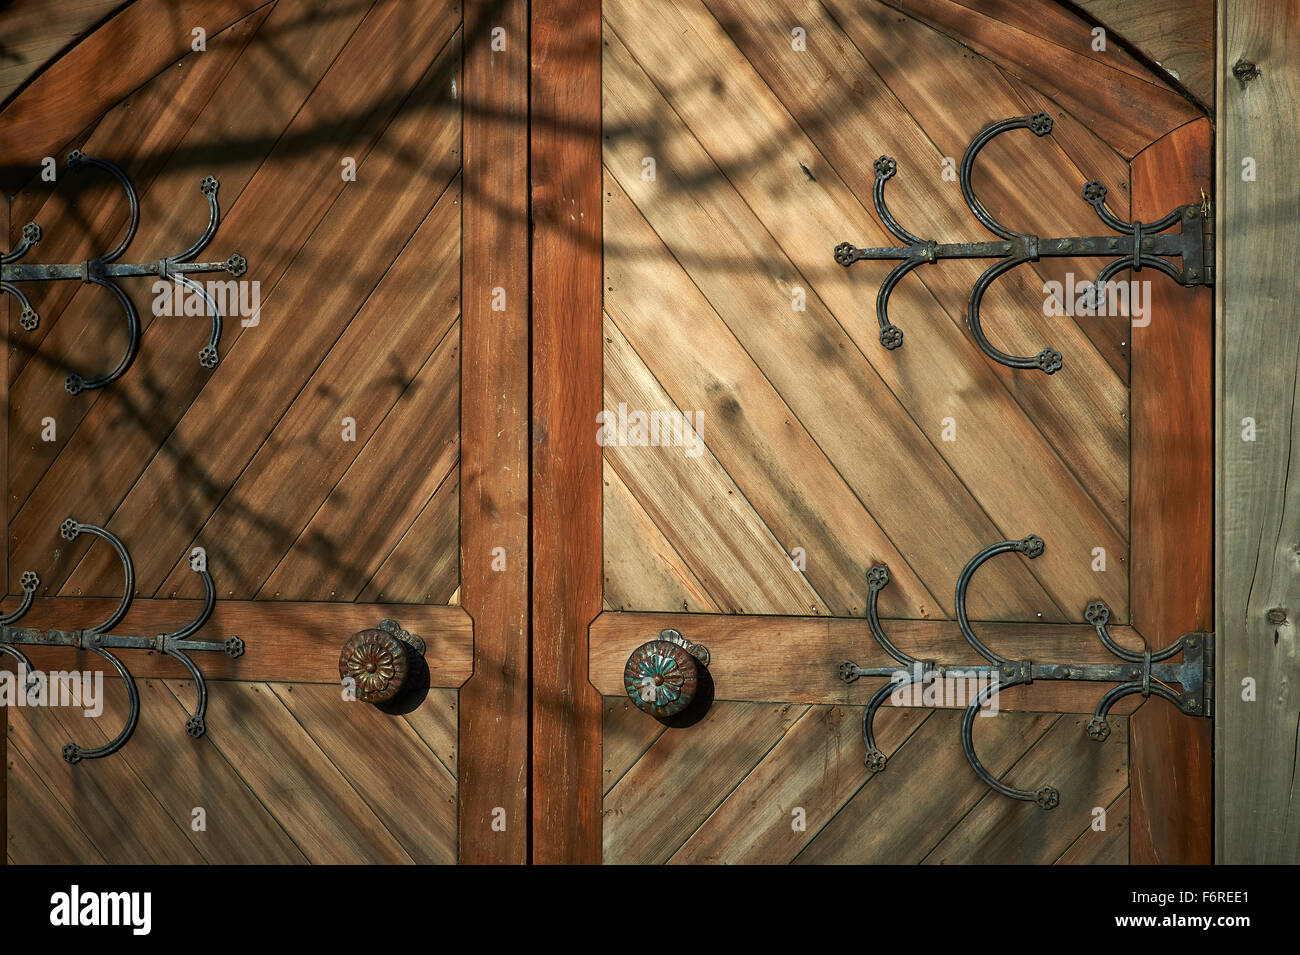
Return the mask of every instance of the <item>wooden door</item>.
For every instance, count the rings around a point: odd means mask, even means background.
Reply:
[[[896,158],[887,201],[904,228],[940,243],[988,239],[964,203],[956,172],[967,144],[991,121],[1046,112],[1053,132],[1001,135],[981,153],[973,186],[996,220],[1041,237],[1104,234],[1079,189],[1097,179],[1121,219],[1151,221],[1210,190],[1210,126],[1203,111],[1115,42],[1097,50],[1092,26],[1056,4],[682,0],[662,4],[574,2],[533,14],[534,315],[534,856],[542,862],[1208,862],[1211,722],[1135,694],[1114,709],[1104,744],[1085,733],[1104,684],[1041,682],[1004,691],[996,719],[976,719],[975,746],[989,772],[1011,786],[1060,790],[1052,812],[989,790],[963,758],[959,708],[886,706],[875,725],[888,770],[874,775],[864,764],[863,708],[882,679],[841,682],[839,663],[889,664],[865,622],[871,568],[887,565],[891,581],[877,594],[883,628],[899,648],[927,661],[979,662],[959,631],[954,588],[967,562],[986,546],[1036,535],[1047,543],[1040,558],[1003,554],[980,568],[967,595],[972,627],[1008,658],[1067,664],[1114,662],[1083,615],[1091,601],[1105,600],[1116,641],[1138,654],[1211,627],[1211,295],[1147,270],[1130,277],[1150,281],[1146,317],[1046,315],[1048,281],[1092,280],[1104,259],[1041,259],[1008,273],[983,300],[983,328],[998,347],[1020,356],[1052,344],[1065,358],[1056,374],[1002,366],[980,351],[966,325],[968,296],[988,261],[948,260],[916,269],[896,287],[889,314],[906,335],[902,348],[882,348],[873,302],[891,263],[835,264],[833,247],[894,245],[873,209],[874,158]],[[709,649],[713,703],[681,724],[659,721],[632,705],[624,668],[633,651],[668,628]],[[605,418],[689,412],[698,441],[595,440]]]
[[[116,605],[123,579],[112,549],[87,533],[68,543],[58,535],[64,517],[103,527],[121,539],[134,561],[136,600],[116,631],[152,636],[180,625],[200,608],[204,589],[188,560],[203,547],[218,599],[198,639],[242,638],[245,654],[193,653],[209,684],[206,736],[185,734],[195,688],[177,661],[151,652],[120,651],[137,684],[142,708],[136,733],[115,755],[68,764],[59,752],[69,738],[89,749],[112,738],[128,712],[123,680],[109,679],[101,719],[58,708],[9,708],[3,778],[6,860],[17,863],[524,861],[526,849],[527,328],[524,145],[526,30],[521,4],[241,2],[179,4],[140,0],[121,11],[25,89],[3,113],[10,249],[33,220],[45,235],[24,261],[80,263],[116,243],[128,215],[120,187],[95,171],[66,174],[62,157],[74,148],[120,165],[141,197],[140,228],[122,261],[153,261],[183,249],[204,227],[200,177],[216,176],[223,219],[205,258],[243,254],[262,301],[256,320],[227,317],[214,370],[194,360],[207,332],[201,320],[152,314],[147,280],[122,279],[145,325],[139,355],[125,375],[105,388],[68,394],[63,379],[112,367],[126,341],[107,293],[75,281],[24,286],[41,324],[27,333],[11,300],[6,358],[5,580],[15,596],[28,569],[42,580],[22,625],[66,630],[95,625]],[[424,640],[428,687],[394,710],[344,698],[338,666],[343,642],[389,618]],[[84,650],[27,648],[39,668],[103,667]],[[59,156],[57,181],[39,178],[43,156]]]

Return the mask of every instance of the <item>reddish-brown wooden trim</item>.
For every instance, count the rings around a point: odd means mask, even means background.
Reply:
[[[0,141],[6,145],[0,168],[0,188],[13,193],[32,175],[43,158],[54,154],[103,113],[191,50],[193,29],[202,28],[210,38],[271,0],[137,0],[92,32],[46,68],[9,102],[0,115]]]
[[[1152,276],[1150,325],[1131,329],[1131,620],[1153,648],[1163,647],[1185,632],[1212,629],[1214,406],[1213,377],[1214,314],[1211,289],[1186,290],[1160,276]],[[1130,721],[1131,863],[1209,864],[1212,851],[1212,721],[1185,716],[1161,700],[1149,699],[1135,712]],[[1150,221],[1211,189],[1212,133],[1208,119],[1200,119],[1177,129],[1145,149],[1132,161],[1132,219]]]
[[[710,671],[716,700],[864,705],[883,680],[863,680],[849,687],[838,677],[837,663],[850,659],[862,666],[889,666],[894,662],[870,637],[861,618],[801,616],[748,616],[721,614],[605,612],[590,627],[590,681],[604,696],[623,696],[623,669],[632,650],[667,628],[676,629],[692,641],[710,648]],[[1094,628],[1086,624],[997,623],[974,623],[983,640],[1011,659],[1087,663],[1112,663],[1115,658],[1098,642]],[[964,640],[955,621],[898,619],[881,621],[890,636],[917,658],[955,664],[984,662]],[[1030,686],[1012,688],[998,698],[1003,710],[1092,713],[1102,689],[1098,684],[1039,681]],[[1140,651],[1144,640],[1132,627],[1111,627],[1111,633],[1121,645]],[[1129,698],[1117,705],[1116,714],[1130,713],[1141,700]]]
[[[533,216],[533,656],[533,860],[540,863],[599,863],[601,856],[601,699],[588,680],[588,627],[600,611],[602,596],[602,461],[595,425],[602,401],[601,274],[601,17],[599,0],[566,0],[532,7],[531,142]]]
[[[460,541],[461,603],[474,620],[474,674],[461,691],[459,718],[459,857],[463,863],[524,864],[528,849],[528,629],[529,515],[528,406],[529,328],[528,294],[528,20],[525,0],[470,0],[464,7],[463,117],[462,308]],[[505,50],[492,51],[492,30],[504,28]],[[494,289],[504,289],[505,311],[492,311]]]
[[[338,654],[344,642],[356,631],[369,628],[390,617],[426,640],[431,686],[457,688],[469,678],[472,666],[473,628],[468,614],[459,607],[412,604],[365,604],[338,602],[218,601],[209,622],[195,638],[215,641],[238,635],[245,641],[245,655],[234,660],[223,653],[202,653],[192,655],[207,679],[338,684]],[[24,626],[65,629],[90,625],[108,617],[119,601],[115,598],[39,597],[22,620]],[[197,612],[202,601],[177,599],[136,599],[117,632],[150,636],[174,629]],[[135,678],[185,678],[189,675],[179,663],[159,653],[126,650],[120,653]],[[78,667],[80,652],[69,648],[24,648],[35,667],[45,670]],[[84,665],[97,670],[103,668],[90,657]]]
[[[1004,68],[1048,96],[1082,122],[1125,157],[1132,157],[1154,140],[1203,114],[1181,94],[1168,86],[1164,78],[1153,73],[1140,77],[1117,63],[1115,55],[1091,52],[1091,25],[1055,0],[1023,0],[1008,7],[1017,20],[1033,20],[1039,25],[1029,28],[997,19],[1001,9],[977,10],[958,0],[882,0],[886,4],[929,25]]]

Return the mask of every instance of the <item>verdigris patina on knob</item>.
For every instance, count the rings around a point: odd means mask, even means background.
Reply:
[[[673,717],[686,709],[694,699],[699,685],[699,666],[709,664],[708,648],[693,644],[675,630],[663,630],[659,637],[636,648],[629,657],[625,669],[625,688],[629,697],[638,708],[658,718]]]
[[[339,670],[341,681],[350,681],[358,700],[370,703],[381,703],[391,700],[401,692],[411,668],[410,654],[412,650],[422,654],[425,649],[423,640],[405,630],[394,620],[386,619],[373,629],[363,630],[353,635],[345,644],[340,655]]]

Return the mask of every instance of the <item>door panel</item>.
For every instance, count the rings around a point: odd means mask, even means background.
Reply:
[[[975,719],[975,748],[992,774],[1018,787],[1058,786],[1062,802],[1051,812],[992,793],[966,765],[959,714],[943,706],[882,711],[877,731],[889,771],[872,774],[864,764],[863,707],[882,680],[842,683],[838,665],[892,666],[867,629],[868,570],[883,563],[891,578],[878,599],[885,632],[917,658],[966,665],[980,662],[957,628],[954,588],[968,561],[989,544],[1036,534],[1048,544],[1040,559],[1001,558],[979,568],[966,604],[984,641],[1013,660],[1114,663],[1083,616],[1086,604],[1104,599],[1118,643],[1135,653],[1207,627],[1209,486],[1194,476],[1185,492],[1169,493],[1178,461],[1208,460],[1210,372],[1199,349],[1212,329],[1208,289],[1185,290],[1148,270],[1150,336],[1140,316],[1051,314],[1048,283],[1092,281],[1103,261],[1044,257],[1005,274],[983,300],[983,327],[1000,349],[1031,356],[1049,344],[1067,357],[1056,375],[996,365],[975,346],[965,318],[972,286],[990,262],[952,259],[907,274],[889,302],[905,347],[881,347],[874,296],[894,262],[834,263],[835,244],[893,245],[874,212],[872,159],[885,152],[899,164],[886,189],[891,211],[907,229],[945,243],[985,238],[961,195],[955,168],[967,144],[991,121],[1046,110],[1056,123],[1052,136],[1001,136],[981,152],[973,187],[994,218],[1037,236],[1096,235],[1099,223],[1078,189],[1096,178],[1119,217],[1151,220],[1198,197],[1208,169],[1155,198],[1143,150],[1166,137],[1207,158],[1209,129],[1200,113],[1122,50],[1092,51],[1090,26],[1057,5],[861,4],[687,0],[649,8],[613,0],[600,4],[600,53],[580,39],[598,14],[588,3],[564,11],[570,102],[544,67],[534,67],[535,109],[557,109],[575,131],[545,156],[558,166],[536,186],[540,194],[601,169],[601,192],[574,187],[576,213],[601,201],[603,264],[598,276],[548,246],[536,254],[544,269],[577,271],[577,287],[534,293],[546,306],[582,307],[583,323],[601,322],[600,357],[586,358],[584,329],[567,370],[602,380],[599,398],[570,381],[538,400],[599,425],[598,469],[581,435],[545,435],[546,457],[565,461],[536,485],[602,497],[602,614],[586,603],[593,568],[582,539],[565,545],[554,593],[568,595],[566,614],[586,619],[585,637],[536,635],[535,660],[586,654],[585,677],[603,698],[599,719],[575,689],[564,721],[534,714],[539,747],[572,752],[568,809],[584,836],[563,859],[614,862],[1056,862],[1199,861],[1208,858],[1208,783],[1200,740],[1210,726],[1136,694],[1115,707],[1104,746],[1085,732],[1104,685],[1039,681],[1002,692],[996,719]],[[663,725],[629,702],[623,668],[633,650],[670,628],[709,650],[710,705]],[[602,149],[580,136],[595,98],[585,56],[599,64]],[[599,779],[566,737],[603,742]],[[690,441],[657,431],[669,413],[699,424]],[[543,342],[560,327],[544,314],[535,319]]]
[[[492,352],[525,328],[522,286],[505,288],[516,312],[489,311],[500,279],[479,287],[489,253],[514,270],[525,223],[494,196],[518,191],[511,151],[522,157],[523,124],[501,123],[493,81],[518,72],[527,55],[517,9],[470,7],[468,27],[458,2],[414,5],[393,0],[330,6],[282,0],[247,11],[103,113],[67,146],[121,165],[141,196],[141,226],[123,262],[178,252],[203,228],[199,177],[216,175],[223,218],[207,257],[243,253],[262,305],[256,318],[227,315],[216,369],[197,367],[206,319],[154,315],[150,279],[122,280],[141,311],[143,346],[129,372],[102,390],[68,394],[63,377],[112,367],[126,342],[101,291],[70,282],[28,287],[41,327],[28,337],[11,311],[8,362],[8,564],[10,594],[28,568],[42,580],[25,627],[88,627],[115,606],[123,572],[109,546],[58,539],[63,517],[104,526],[123,540],[134,562],[136,603],[115,632],[152,634],[172,629],[199,610],[203,588],[188,565],[193,548],[202,547],[217,590],[216,609],[198,639],[243,638],[245,655],[194,654],[210,685],[206,736],[194,741],[184,731],[197,688],[177,663],[154,653],[121,652],[137,681],[143,713],[133,737],[117,755],[66,765],[59,750],[70,737],[87,746],[110,739],[127,715],[123,681],[108,678],[104,714],[94,721],[54,708],[9,710],[7,850],[13,861],[453,863],[460,858],[523,862],[525,754],[512,745],[526,707],[524,676],[501,667],[521,639],[501,623],[521,616],[527,549],[508,547],[527,508],[526,470],[507,449],[523,446],[523,419],[484,414],[480,371],[462,375],[463,341]],[[127,221],[120,188],[61,172],[55,184],[32,179],[12,201],[10,241],[32,220],[47,236],[28,260],[82,262],[114,242]],[[339,651],[349,636],[391,618],[425,640],[428,689],[387,710],[351,699],[339,684]],[[500,732],[462,754],[459,719],[477,706]],[[491,386],[494,399],[523,404],[516,386],[526,367],[503,356]],[[42,647],[30,654],[37,668],[98,668],[92,655]],[[46,839],[46,818],[22,811],[54,795],[68,839]],[[148,0],[140,0],[86,41],[111,46]],[[490,29],[503,14],[515,40],[508,54],[491,63]],[[462,249],[462,212],[490,246]],[[475,623],[465,607],[496,598],[500,609]],[[462,272],[475,275],[472,307],[462,308]],[[483,148],[485,124],[497,126],[493,166]],[[463,436],[483,451],[462,471]],[[462,138],[476,149],[477,167],[464,164]],[[478,773],[468,791],[457,782],[463,766]],[[460,689],[471,684],[480,702],[464,706]],[[497,663],[474,677],[478,652]]]

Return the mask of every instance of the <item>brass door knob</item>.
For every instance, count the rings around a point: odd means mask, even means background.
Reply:
[[[657,639],[637,647],[629,657],[625,669],[625,688],[628,695],[638,708],[658,718],[672,717],[684,711],[695,698],[699,683],[699,666],[709,664],[709,651],[704,646],[692,644],[676,630],[663,630]]]
[[[343,646],[339,662],[340,680],[352,682],[357,700],[377,704],[391,700],[401,692],[412,669],[411,652],[423,654],[425,650],[424,640],[406,631],[395,620],[385,619],[375,628],[357,632]]]

